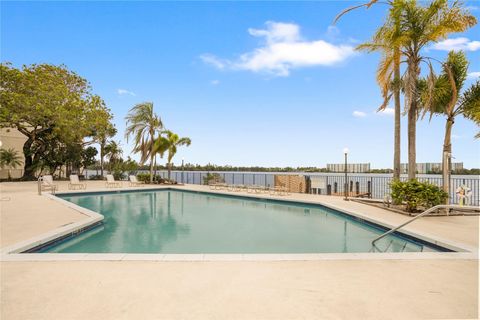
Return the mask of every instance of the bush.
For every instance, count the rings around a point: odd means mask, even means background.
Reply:
[[[215,173],[208,173],[204,178],[203,176],[203,181],[204,185],[209,185],[211,181],[212,182],[221,183],[223,182],[223,180],[220,175],[221,174]]]
[[[90,175],[88,179],[91,180],[104,180],[104,177],[101,175],[92,175],[91,177]]]
[[[397,180],[391,183],[391,194],[394,204],[405,204],[406,206],[405,210],[408,212],[415,212],[419,206],[426,208],[428,208],[445,203],[448,197],[448,194],[438,186],[425,182],[420,182],[416,180],[412,180],[405,182]]]

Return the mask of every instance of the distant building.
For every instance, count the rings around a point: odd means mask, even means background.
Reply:
[[[369,172],[370,170],[370,163],[351,163],[347,164],[347,172],[354,173],[362,173]],[[345,172],[345,164],[327,164],[327,170],[330,172]]]
[[[440,163],[417,163],[416,166],[416,172],[420,174],[435,173],[441,173],[442,171],[442,164]],[[456,171],[463,170],[463,162],[452,162],[451,165],[451,171],[455,172]],[[401,167],[401,173],[408,173],[408,164],[402,162]]]

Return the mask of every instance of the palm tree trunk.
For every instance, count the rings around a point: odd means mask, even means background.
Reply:
[[[400,179],[401,155],[401,114],[400,91],[400,55],[399,48],[395,48],[394,57],[395,61],[394,72],[394,132],[394,164],[393,166],[394,170],[393,175],[393,179],[396,180]]]
[[[414,100],[413,97],[408,111],[408,171],[408,180],[415,179],[416,175],[416,132],[417,110],[417,104],[416,97]]]
[[[452,150],[451,141],[451,133],[454,122],[454,119],[451,117],[449,117],[446,122],[445,134],[443,147],[442,162],[442,171],[443,185],[443,189],[449,196],[450,186],[450,155]],[[446,204],[449,204],[449,199],[447,197]]]
[[[153,168],[154,164],[153,157],[153,152],[152,155],[150,157],[150,183],[153,183]]]

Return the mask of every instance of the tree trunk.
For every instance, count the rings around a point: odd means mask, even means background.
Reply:
[[[394,74],[394,151],[393,180],[400,180],[401,160],[401,113],[400,90],[400,53],[398,48],[395,48],[394,59],[395,59]]]
[[[450,196],[450,172],[451,170],[450,165],[450,161],[452,149],[451,142],[451,133],[454,122],[454,118],[448,117],[446,124],[444,142],[443,146],[442,163],[443,190]],[[446,204],[449,204],[449,199],[447,197]]]
[[[28,138],[26,142],[24,143],[23,147],[23,151],[25,159],[24,166],[24,173],[22,179],[25,180],[33,180],[35,179],[34,175],[33,160],[33,155],[31,155],[31,147],[33,143],[33,139],[32,138]]]
[[[408,112],[408,180],[415,179],[416,175],[416,132],[417,110],[417,104],[416,99],[412,99]]]
[[[154,163],[153,158],[153,152],[152,155],[150,157],[150,183],[153,183],[153,167]]]
[[[100,168],[101,176],[103,179],[104,173],[104,143],[103,143],[101,144],[100,145]]]
[[[170,162],[167,164],[168,168],[168,180],[172,179],[171,178],[171,163]]]

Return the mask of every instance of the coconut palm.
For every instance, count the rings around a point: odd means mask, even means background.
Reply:
[[[135,145],[133,150],[136,154],[138,151],[141,155],[141,164],[145,163],[147,159],[150,159],[150,182],[153,182],[153,170],[155,153],[154,152],[154,144],[156,133],[162,130],[163,124],[160,117],[155,114],[153,110],[153,103],[149,102],[146,102],[136,105],[131,109],[126,117],[126,122],[127,126],[125,135],[128,143],[129,136],[133,136]]]
[[[114,136],[117,132],[116,128],[113,125],[109,124],[109,125],[100,129],[96,131],[95,136],[95,138],[98,143],[100,147],[100,165],[101,175],[103,178],[104,164],[104,158],[106,154],[105,149],[109,141],[108,139]]]
[[[383,102],[378,111],[386,109],[393,93],[394,100],[394,144],[393,179],[400,179],[401,155],[401,118],[400,88],[401,77],[400,66],[401,58],[400,41],[401,37],[400,28],[401,1],[397,0],[385,2],[390,6],[389,13],[390,17],[393,22],[393,26],[385,26],[380,28],[375,35],[372,42],[358,46],[356,50],[377,51],[382,52],[382,58],[377,71],[377,80],[382,92]],[[364,7],[369,8],[378,2],[378,0],[371,0],[370,2],[348,8],[343,11],[336,17],[335,22],[339,20],[344,14],[353,10]]]
[[[11,168],[15,168],[14,169],[18,166],[22,165],[21,157],[18,152],[14,148],[10,148],[8,149],[0,149],[0,167],[3,168],[8,167],[8,180],[11,180]]]
[[[121,156],[123,152],[120,146],[120,143],[112,140],[105,147],[105,156],[108,158],[110,170],[111,172],[112,166],[113,164],[121,160]]]
[[[449,5],[448,0],[434,0],[429,5],[425,6],[418,5],[416,1],[399,0],[398,4],[401,15],[400,22],[401,44],[402,53],[406,58],[407,67],[404,79],[404,86],[406,107],[408,123],[408,179],[414,179],[416,175],[416,124],[419,114],[419,100],[420,96],[418,86],[422,62],[429,63],[428,58],[422,55],[422,50],[432,43],[444,39],[450,34],[456,32],[462,32],[476,24],[476,19],[466,9],[462,8],[460,3],[456,1]],[[385,24],[392,29],[395,22],[390,16]]]
[[[157,147],[162,157],[164,152],[168,152],[167,159],[168,179],[170,179],[171,175],[172,164],[172,160],[177,151],[178,146],[189,146],[191,143],[191,139],[187,137],[183,137],[181,138],[176,134],[171,131],[165,131],[165,136],[158,139],[157,143]]]
[[[424,80],[420,82],[421,101],[424,108],[424,113],[429,112],[431,117],[435,115],[442,115],[446,117],[446,122],[443,147],[442,160],[443,182],[443,189],[449,194],[450,185],[449,180],[450,165],[449,160],[452,150],[451,139],[451,134],[456,116],[461,115],[469,116],[471,114],[479,113],[480,107],[480,81],[478,81],[461,94],[464,85],[467,78],[468,66],[469,64],[464,52],[460,51],[450,51],[446,62],[442,64],[444,70],[438,77],[434,75],[434,79]],[[433,81],[433,95],[428,92],[427,85],[428,81]]]

